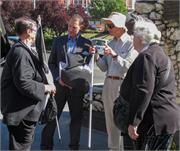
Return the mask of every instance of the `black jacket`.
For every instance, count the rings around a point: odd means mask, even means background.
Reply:
[[[179,108],[176,102],[175,76],[172,64],[170,67],[170,72],[168,78],[164,81],[163,79],[167,70],[168,58],[163,51],[158,45],[154,44],[154,45],[149,46],[149,48],[141,53],[139,55],[129,69],[125,78],[121,86],[120,95],[126,100],[130,102],[129,124],[136,126],[138,126],[138,132],[144,134],[145,134],[151,125],[154,124],[156,135],[165,134],[172,134],[180,128]]]
[[[25,119],[31,121],[38,121],[42,108],[42,104],[40,103],[44,103],[45,99],[45,90],[42,77],[41,69],[38,58],[35,55],[31,54],[31,50],[28,51],[26,50],[30,48],[24,47],[21,43],[17,43],[18,46],[12,48],[9,53],[7,57],[5,65],[2,73],[1,82],[1,111],[3,115],[3,122],[9,125],[17,125],[22,121],[20,120]]]
[[[65,36],[59,37],[54,40],[52,49],[49,59],[48,64],[53,76],[54,80],[56,80],[56,79],[59,75],[59,63],[60,61],[65,62],[65,55],[64,51],[68,52],[67,51],[67,47],[68,37],[67,35]],[[90,45],[91,45],[91,41],[81,36],[79,36],[77,42],[77,48],[80,48],[82,52],[86,51],[88,54],[88,50],[89,48],[84,44],[86,43]],[[91,58],[91,57],[90,55],[88,60],[87,58],[87,64],[88,64]]]
[[[48,64],[53,76],[54,80],[55,82],[59,76],[59,63],[60,61],[66,63],[65,54],[66,56],[65,52],[67,52],[68,35],[60,37],[59,37],[54,40],[52,50],[49,59]],[[92,55],[90,54],[89,53],[89,47],[85,44],[91,45],[91,41],[85,38],[80,35],[77,40],[77,44],[76,49],[80,55],[84,58],[86,64],[88,65],[91,59]],[[79,89],[72,89],[73,93],[81,95]],[[79,82],[77,80],[77,86]]]

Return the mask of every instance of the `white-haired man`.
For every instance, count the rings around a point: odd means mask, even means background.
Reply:
[[[106,72],[106,76],[103,89],[102,95],[102,99],[104,106],[106,123],[106,127],[108,135],[108,148],[111,150],[118,150],[119,148],[119,144],[120,132],[116,126],[115,125],[113,119],[113,111],[114,101],[117,97],[119,93],[121,83],[127,71],[131,64],[137,56],[139,54],[134,50],[132,38],[127,34],[127,28],[125,27],[126,17],[126,16],[122,14],[117,12],[113,12],[108,18],[102,18],[102,21],[107,25],[108,29],[110,35],[114,37],[108,44],[109,45],[105,45],[104,52],[104,56],[100,59],[99,55],[95,55],[97,66],[102,70],[100,71]]]
[[[120,95],[126,100],[130,102],[129,120],[128,133],[131,139],[136,140],[136,149],[147,150],[169,150],[171,145],[174,133],[180,128],[179,113],[179,108],[176,103],[175,77],[173,67],[168,57],[163,50],[158,44],[160,42],[161,34],[158,30],[154,23],[150,21],[141,19],[136,21],[134,27],[134,46],[136,50],[140,53],[129,69],[125,78],[121,86]]]

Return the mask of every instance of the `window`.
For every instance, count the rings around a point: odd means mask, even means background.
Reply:
[[[126,5],[129,11],[136,9],[135,8],[135,4],[136,0],[126,0]]]

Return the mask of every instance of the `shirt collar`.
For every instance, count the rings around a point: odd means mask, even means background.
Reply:
[[[25,45],[31,50],[35,51],[36,53],[36,47],[31,45],[30,43],[25,43],[27,44],[22,43]]]
[[[128,38],[128,34],[126,32],[124,33],[118,38],[114,38],[114,39],[118,40],[122,40],[120,41],[125,42]]]
[[[70,40],[74,41],[72,40],[77,40],[79,38],[80,34],[79,32],[76,37],[72,38],[68,33],[68,41]]]
[[[146,45],[140,50],[140,53],[148,49],[149,45],[150,44]]]

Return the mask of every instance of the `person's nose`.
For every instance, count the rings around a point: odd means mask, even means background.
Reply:
[[[69,31],[68,29],[69,32],[73,32],[73,28],[69,27]]]

